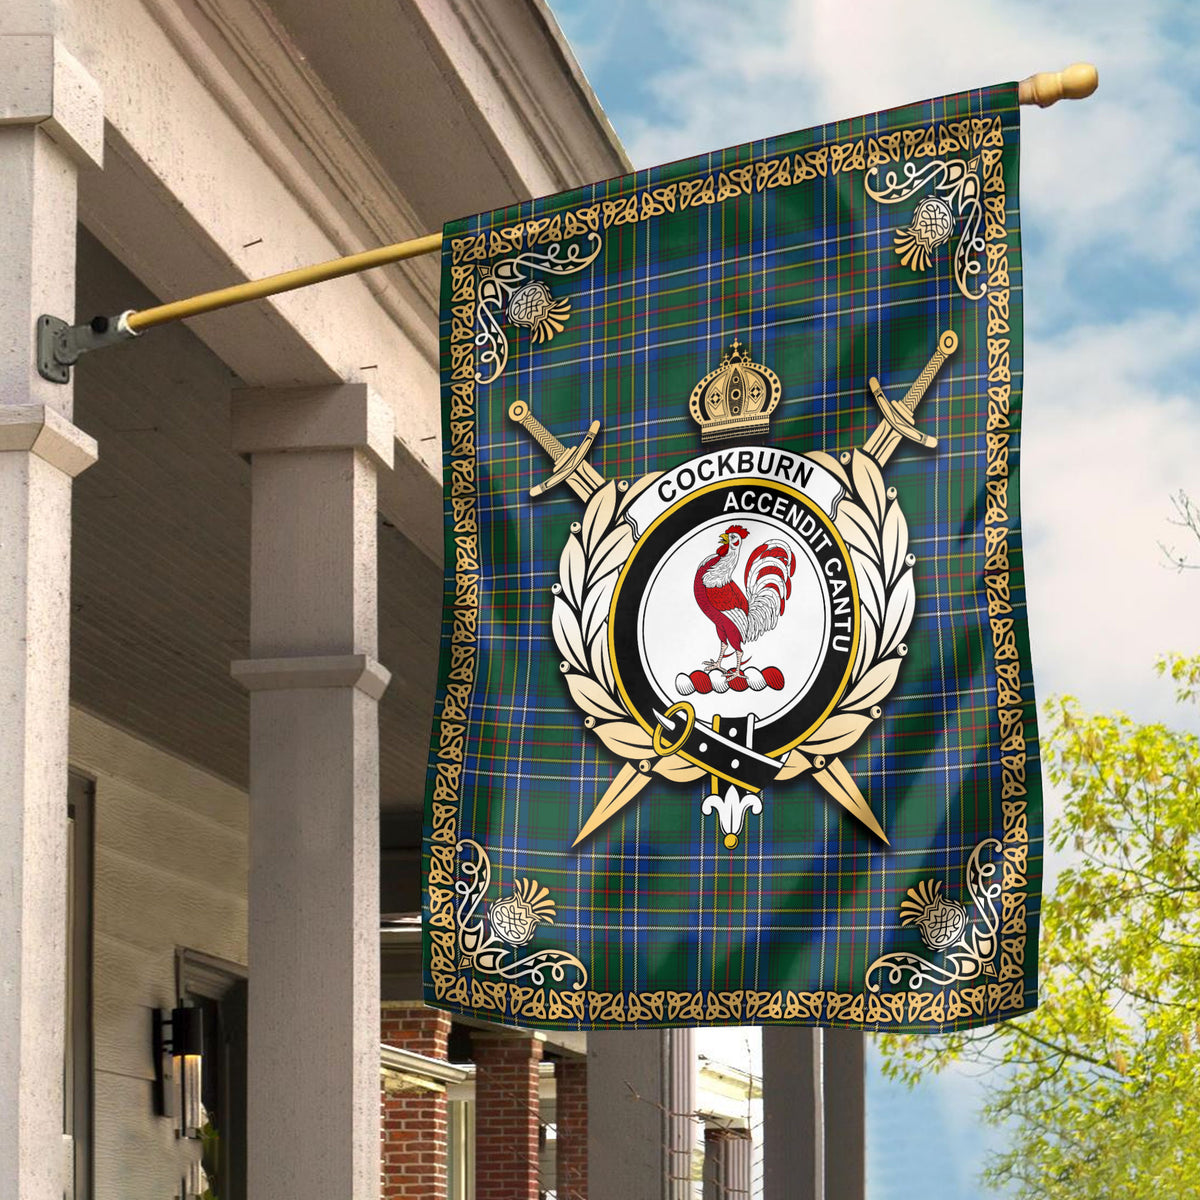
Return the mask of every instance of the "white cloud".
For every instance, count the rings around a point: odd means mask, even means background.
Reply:
[[[1186,370],[1200,342],[1200,319],[1190,315],[1176,319],[1148,318],[1075,330],[1050,343],[1035,340],[1027,349],[1022,507],[1027,558],[1032,650],[1041,692],[1070,690],[1090,708],[1131,710],[1141,719],[1179,720],[1170,685],[1152,681],[1152,663],[1162,652],[1196,649],[1196,615],[1200,597],[1196,579],[1169,571],[1157,542],[1171,540],[1169,494],[1181,487],[1200,493],[1200,403]]]
[[[580,63],[591,73],[595,73],[612,55],[620,53],[619,40],[623,22],[629,8],[629,0],[611,0],[602,6],[585,3],[577,5],[555,3],[556,16],[561,24],[569,16],[571,47]]]

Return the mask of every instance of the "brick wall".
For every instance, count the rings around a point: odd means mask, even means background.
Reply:
[[[447,1200],[446,1146],[447,1140],[447,1100],[444,1092],[389,1090],[386,1078],[381,1094],[382,1138],[382,1200]],[[449,1014],[420,1005],[385,1003],[381,1012],[381,1039],[384,1044],[445,1060],[451,1023]]]
[[[542,1056],[542,1042],[530,1036],[504,1036],[472,1034],[473,1054],[476,1067],[476,1200],[539,1200],[539,1066]]]
[[[555,1064],[557,1152],[556,1188],[558,1200],[587,1200],[588,1190],[587,1085],[587,1060],[561,1059]]]

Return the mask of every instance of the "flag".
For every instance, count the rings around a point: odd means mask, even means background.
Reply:
[[[424,962],[426,1002],[451,1011],[514,1025],[581,1029],[784,1023],[943,1032],[1012,1017],[1035,1007],[1041,816],[1036,718],[1026,625],[1018,472],[1022,354],[1016,84],[954,95],[693,158],[448,224],[443,242],[441,336],[447,589],[425,815]]]

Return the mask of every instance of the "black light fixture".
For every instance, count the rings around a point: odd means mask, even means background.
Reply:
[[[154,1010],[153,1042],[155,1066],[155,1108],[158,1115],[167,1117],[178,1116],[177,1135],[183,1138],[198,1138],[202,1123],[201,1089],[203,1050],[203,1012],[196,1007],[177,1007],[172,1010]],[[178,1105],[174,1098],[178,1081]]]

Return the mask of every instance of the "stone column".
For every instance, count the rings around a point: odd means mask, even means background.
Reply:
[[[556,1063],[556,1188],[558,1200],[588,1200],[588,1072],[586,1060],[561,1058]]]
[[[865,1200],[865,1036],[859,1029],[831,1028],[824,1031],[824,1064],[825,1194],[832,1200]]]
[[[603,1031],[588,1034],[589,1200],[690,1200],[690,1154],[696,1140],[694,1031],[687,1030]]]
[[[476,1113],[475,1200],[539,1200],[540,1119],[539,1069],[544,1043],[531,1035],[472,1034],[475,1075]]]
[[[692,1200],[692,1153],[699,1140],[699,1126],[696,1116],[696,1058],[694,1029],[665,1030],[665,1071],[668,1083],[666,1107],[667,1137],[669,1147],[667,1200]]]
[[[749,1130],[707,1127],[705,1131],[705,1147],[703,1177],[703,1200],[750,1200],[752,1172],[752,1137]]]
[[[0,35],[0,206],[3,234],[0,238],[0,1196],[31,1200],[61,1200],[64,1188],[63,1101],[67,775],[71,479],[96,460],[95,442],[72,425],[72,387],[45,382],[35,372],[34,323],[43,312],[71,321],[74,315],[77,169],[102,162],[103,120],[99,88],[50,34]]]
[[[763,1027],[763,1122],[764,1200],[824,1200],[824,1136],[822,1120],[822,1030],[770,1025]],[[844,1200],[839,1194],[830,1192],[830,1200]]]
[[[363,384],[284,390],[253,389],[234,393],[232,416],[234,449],[252,456],[250,659],[233,663],[233,673],[250,691],[250,761],[248,1194],[259,1200],[374,1200],[380,1189],[378,702],[390,677],[377,661],[376,534],[376,471],[391,464],[394,437],[391,410]]]

